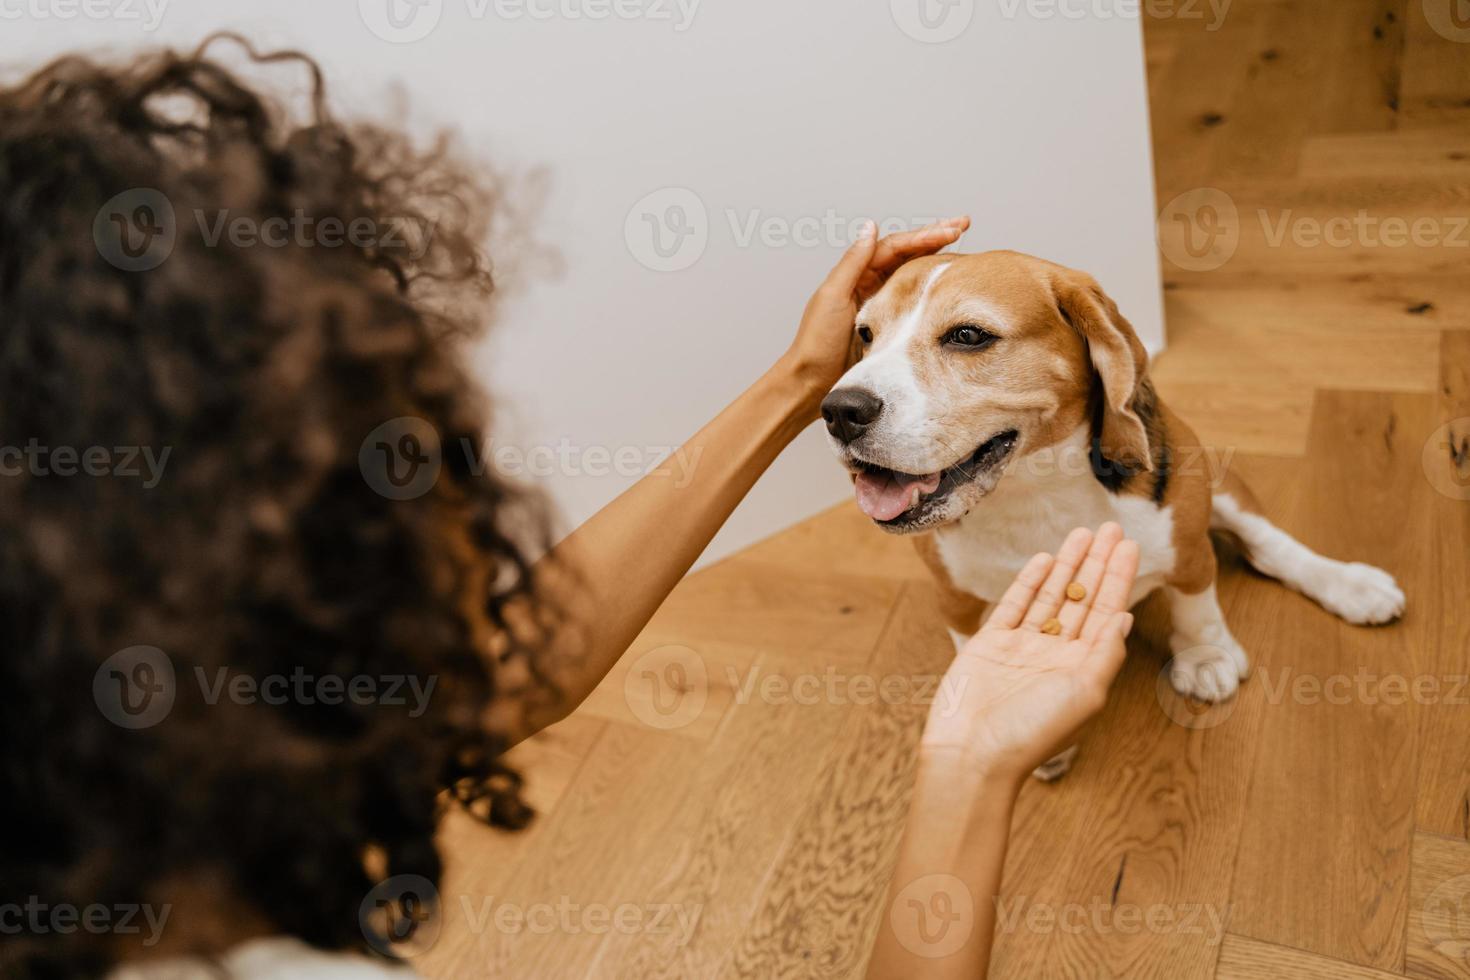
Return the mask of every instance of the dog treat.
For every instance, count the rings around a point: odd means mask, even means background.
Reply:
[[[1087,596],[1087,589],[1081,584],[1077,582],[1073,582],[1067,586],[1066,591],[1067,598],[1073,601],[1083,601]]]
[[[1040,628],[1040,632],[1047,635],[1059,635],[1063,626],[1057,618],[1051,618],[1044,623]]]

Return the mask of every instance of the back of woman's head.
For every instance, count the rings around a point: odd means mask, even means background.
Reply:
[[[493,201],[443,150],[421,153],[393,132],[331,121],[312,62],[289,54],[312,77],[312,110],[298,123],[203,52],[147,55],[118,67],[67,57],[0,93],[0,621],[3,625],[0,728],[0,901],[78,908],[172,903],[192,894],[220,895],[271,928],[329,949],[363,944],[357,912],[370,887],[391,875],[439,876],[432,838],[440,792],[447,788],[487,821],[524,823],[514,775],[495,762],[517,704],[544,692],[525,629],[503,630],[508,607],[531,604],[526,539],[509,524],[530,503],[475,464],[485,417],[456,355],[458,340],[474,334],[491,281],[479,251]],[[117,936],[36,929],[0,945],[0,970],[50,976],[99,971],[117,957]]]

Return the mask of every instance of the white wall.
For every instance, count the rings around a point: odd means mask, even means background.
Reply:
[[[1140,25],[1095,0],[1080,18],[1033,0],[365,0],[87,0],[94,15],[61,16],[82,0],[0,0],[0,52],[10,68],[78,47],[125,50],[162,43],[189,45],[211,29],[238,28],[262,44],[300,46],[322,60],[340,109],[381,116],[401,83],[416,126],[454,125],[477,153],[520,175],[545,167],[538,236],[561,251],[561,275],[511,267],[500,331],[479,362],[501,402],[503,437],[523,445],[620,448],[674,446],[732,398],[786,347],[805,300],[863,216],[906,227],[930,217],[969,212],[975,223],[960,249],[1017,248],[1097,274],[1155,351],[1163,340]],[[849,487],[813,428],[776,464],[705,557],[723,554],[843,498]],[[567,524],[578,522],[633,481],[565,472],[548,479]],[[691,234],[669,262],[687,268],[656,272],[646,215],[676,217],[668,205],[682,205]],[[384,16],[390,1],[408,26],[400,32]]]

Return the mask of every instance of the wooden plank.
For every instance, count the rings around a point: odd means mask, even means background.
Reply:
[[[854,678],[868,676],[864,667],[829,675],[813,664],[762,657],[746,691],[695,770],[680,775],[693,785],[688,797],[667,825],[647,831],[666,843],[630,880],[629,891],[661,904],[698,910],[697,929],[610,933],[592,973],[599,977],[676,978],[716,976],[724,959],[752,919],[765,879],[782,855],[794,815],[809,807],[830,757],[841,750],[837,736],[853,705]]]
[[[658,903],[655,895],[632,887],[637,870],[667,846],[652,830],[669,821],[690,791],[690,782],[670,774],[694,772],[706,744],[631,725],[607,724],[564,799],[545,822],[511,874],[499,881],[451,883],[441,890],[445,922],[430,976],[578,977],[589,973],[616,916],[638,917],[637,928],[654,928]],[[684,907],[666,910],[658,925],[682,930],[697,910]]]
[[[1420,832],[1415,836],[1407,947],[1407,975],[1430,980],[1465,980],[1470,977],[1470,842]]]
[[[1398,980],[1399,974],[1357,966],[1290,948],[1228,934],[1222,948],[1215,980]]]
[[[1470,686],[1465,682],[1470,673],[1470,615],[1466,614],[1470,585],[1470,334],[1446,333],[1443,338],[1439,406],[1423,444],[1424,478],[1435,491],[1428,497],[1435,527],[1425,544],[1431,556],[1423,600],[1428,604],[1426,612],[1437,624],[1427,672],[1436,680],[1438,696],[1422,709],[1422,744],[1417,801],[1417,825],[1423,830],[1470,840]]]
[[[708,640],[794,656],[828,655],[849,664],[867,661],[902,585],[896,581],[860,574],[809,575],[787,570],[779,564],[736,556],[686,578],[660,609],[647,629],[651,635],[676,638],[696,648]]]
[[[1457,23],[1448,17],[1456,9],[1449,0],[1426,0],[1423,4],[1417,3],[1407,22],[1402,73],[1400,127],[1439,127],[1470,124],[1470,57],[1465,56],[1470,37],[1462,17]]]
[[[1262,658],[1257,677],[1272,690],[1262,724],[1252,786],[1236,862],[1232,931],[1240,935],[1386,971],[1402,971],[1417,755],[1417,706],[1379,686],[1392,676],[1413,677],[1421,664],[1423,643],[1431,624],[1410,615],[1400,624],[1376,628],[1352,628],[1304,599],[1270,625],[1278,638],[1271,656]],[[1428,523],[1417,436],[1433,410],[1430,395],[1320,392],[1314,414],[1311,442],[1296,515],[1284,526],[1307,545],[1332,557],[1370,562],[1399,575],[1413,588],[1422,568]]]
[[[1300,176],[1314,179],[1370,176],[1394,178],[1423,177],[1449,178],[1463,180],[1470,176],[1470,132],[1464,127],[1455,127],[1376,133],[1351,133],[1314,137],[1304,141]]]
[[[929,582],[931,577],[914,549],[912,538],[890,534],[878,528],[848,499],[780,533],[755,544],[741,552],[741,557],[779,565],[788,570],[809,572],[815,575],[848,574],[860,569],[865,576],[913,582]]]
[[[869,957],[912,788],[916,746],[929,707],[920,703],[879,703],[854,707],[837,740],[839,750],[813,785],[809,805],[794,816],[787,845],[773,866],[745,931],[731,951],[719,977],[860,977]],[[954,655],[932,588],[906,587],[872,662],[879,673],[942,673]]]

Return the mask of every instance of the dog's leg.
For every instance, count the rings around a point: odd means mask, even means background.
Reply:
[[[1396,619],[1405,609],[1405,595],[1389,573],[1367,564],[1336,561],[1312,551],[1266,519],[1248,488],[1232,474],[1212,499],[1212,529],[1228,531],[1242,542],[1247,560],[1258,570],[1292,587],[1352,624],[1380,624]]]
[[[1218,603],[1214,581],[1212,577],[1204,589],[1191,593],[1173,585],[1165,587],[1171,610],[1172,628],[1169,643],[1173,658],[1170,667],[1170,682],[1179,693],[1205,701],[1222,701],[1232,696],[1249,673],[1249,658],[1230,632]]]

